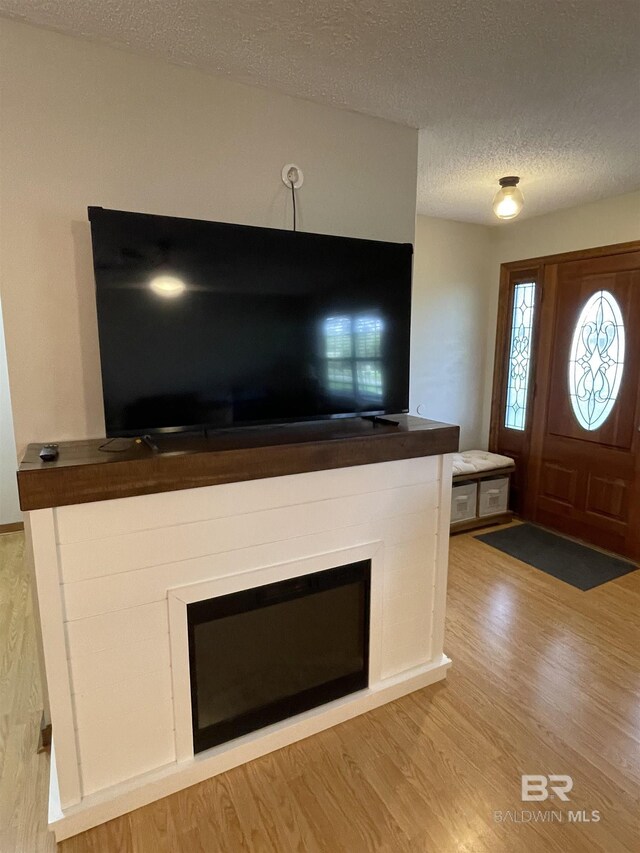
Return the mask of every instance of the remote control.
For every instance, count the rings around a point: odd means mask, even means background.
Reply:
[[[58,457],[58,444],[44,444],[41,449],[39,454],[40,458],[43,462],[48,462],[55,461]]]

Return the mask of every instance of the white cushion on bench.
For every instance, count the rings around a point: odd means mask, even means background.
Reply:
[[[472,474],[509,467],[513,466],[514,462],[512,458],[506,456],[479,450],[471,450],[460,453],[453,453],[453,476],[457,476],[463,474]]]

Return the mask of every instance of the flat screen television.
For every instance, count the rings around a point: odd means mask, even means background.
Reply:
[[[106,430],[109,437],[404,412],[408,410],[412,245],[401,244],[93,208],[88,208],[91,225]]]

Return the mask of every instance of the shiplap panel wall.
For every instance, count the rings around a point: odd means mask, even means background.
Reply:
[[[166,592],[175,587],[253,571],[268,566],[381,540],[384,546],[384,583],[381,668],[383,680],[432,659],[433,616],[439,519],[441,457],[422,458],[58,508],[54,512],[57,554],[82,797],[176,761]]]

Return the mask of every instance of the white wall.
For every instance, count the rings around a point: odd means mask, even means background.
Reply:
[[[6,357],[1,300],[0,302],[0,525],[15,523],[21,520],[21,514],[19,508],[16,478],[16,453]]]
[[[499,268],[501,263],[594,247],[610,245],[640,239],[640,191],[626,194],[520,221],[505,222],[492,228],[492,274],[499,276]]]
[[[283,164],[294,161],[304,169],[305,183],[299,194],[300,226],[307,231],[414,242],[418,131],[403,126],[239,84],[102,45],[3,19],[0,23],[1,101],[0,128],[0,282],[4,307],[16,437],[19,451],[30,441],[81,438],[104,434],[87,205],[91,205],[277,227],[290,227],[290,198],[279,176]]]
[[[460,447],[464,449],[481,446],[483,428],[482,416],[486,349],[486,326],[490,322],[487,306],[492,285],[489,280],[490,244],[490,229],[485,226],[419,216],[417,220],[413,288],[411,409],[427,417],[457,424],[461,427]]]

